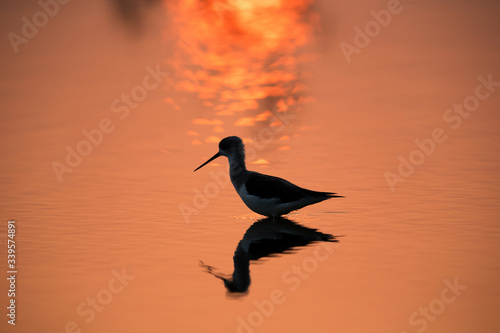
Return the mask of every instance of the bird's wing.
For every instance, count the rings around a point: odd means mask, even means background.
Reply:
[[[249,177],[246,183],[246,189],[249,194],[263,198],[278,198],[283,203],[285,203],[299,200],[308,195],[316,196],[317,195],[324,195],[327,193],[321,192],[317,192],[308,190],[295,185],[284,179],[272,176],[260,174],[256,172],[252,172]]]

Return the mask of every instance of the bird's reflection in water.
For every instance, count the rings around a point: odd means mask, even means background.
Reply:
[[[250,261],[255,261],[261,258],[268,257],[282,253],[291,253],[293,248],[301,246],[305,246],[313,242],[325,241],[326,242],[339,242],[334,236],[320,232],[316,229],[305,227],[295,222],[285,218],[280,217],[278,218],[266,218],[257,221],[247,229],[243,237],[238,244],[233,257],[234,265],[234,272],[230,275],[217,273],[215,268],[200,261],[201,266],[209,273],[222,280],[228,292],[228,296],[242,296],[247,294],[251,282],[250,271]]]

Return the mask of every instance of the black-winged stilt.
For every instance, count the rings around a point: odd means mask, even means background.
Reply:
[[[225,156],[228,158],[230,166],[230,179],[240,197],[247,206],[253,211],[259,214],[270,217],[275,217],[283,215],[306,206],[320,202],[333,197],[343,197],[330,192],[318,192],[302,188],[284,179],[247,170],[245,164],[245,154],[243,141],[238,136],[229,136],[220,141],[219,146],[219,151],[207,161],[193,171],[196,171],[218,157]]]

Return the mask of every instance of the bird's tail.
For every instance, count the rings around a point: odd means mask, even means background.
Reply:
[[[328,192],[323,193],[325,194],[327,198],[344,198],[344,196],[337,195],[336,193]]]
[[[336,193],[330,192],[322,192],[309,190],[303,189],[305,191],[311,196],[321,201],[332,198],[343,198],[344,196],[337,195]]]

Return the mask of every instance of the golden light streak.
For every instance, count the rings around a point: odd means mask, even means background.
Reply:
[[[209,133],[223,133],[228,130],[228,123],[235,127],[280,126],[279,122],[268,123],[272,118],[272,112],[287,112],[300,110],[298,105],[311,101],[307,96],[303,96],[307,87],[300,81],[309,75],[302,68],[304,64],[313,61],[316,56],[306,47],[312,42],[314,31],[319,27],[319,15],[311,9],[313,0],[186,0],[182,1],[166,1],[166,7],[169,13],[170,23],[165,32],[165,38],[172,46],[173,51],[167,62],[173,74],[168,78],[171,96],[165,100],[177,110],[183,110],[183,100],[198,104],[201,108],[222,119],[195,118],[192,123],[196,126],[203,125],[213,126],[209,132],[198,127],[195,130],[205,137],[204,142],[213,142],[215,137]]]

